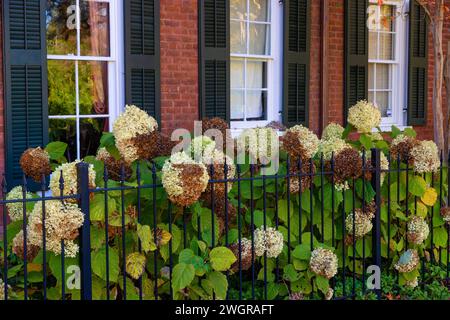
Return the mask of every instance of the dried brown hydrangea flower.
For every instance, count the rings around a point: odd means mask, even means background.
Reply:
[[[199,199],[201,195],[206,189],[209,179],[209,177],[205,165],[192,160],[186,153],[180,152],[173,155],[165,163],[162,170],[162,183],[168,195],[168,198],[174,203],[183,207],[188,206],[194,203]]]
[[[341,183],[349,179],[357,179],[362,176],[363,161],[358,151],[351,148],[347,148],[338,153],[335,158],[334,164],[335,178],[337,183]]]
[[[320,141],[316,135],[311,131],[307,128],[300,125],[291,128],[287,130],[285,134],[282,138],[282,146],[285,151],[289,154],[291,158],[296,159],[300,158],[304,161],[307,161],[313,157],[318,152],[319,148]]]
[[[254,260],[252,257],[252,241],[242,237],[241,241],[241,245],[239,245],[239,241],[231,245],[230,244],[230,249],[236,257],[237,261],[230,267],[233,272],[237,272],[241,269],[242,271],[246,271],[250,269]],[[238,253],[241,252],[241,254]]]
[[[135,147],[136,152],[138,159],[149,160],[154,158],[158,155],[158,150],[159,132],[155,131],[148,133],[139,135],[130,139],[129,143]]]
[[[20,165],[25,175],[30,177],[37,182],[41,182],[43,176],[47,176],[51,174],[50,158],[48,152],[44,150],[39,147],[28,149],[23,153],[20,159]]]
[[[173,148],[174,148],[177,143],[178,142],[172,141],[170,137],[164,134],[158,132],[157,149],[155,153],[155,157],[170,156],[172,153]]]
[[[443,207],[440,212],[441,214],[441,216],[446,223],[450,223],[450,207]]]
[[[301,186],[301,193],[309,189],[311,184],[311,177],[316,173],[316,167],[314,163],[312,163],[312,167],[310,161],[301,162],[301,168],[299,168],[300,163],[299,161],[295,161],[291,163],[289,170],[290,175],[299,175],[297,176],[292,176],[289,178],[290,188],[290,194],[298,194],[300,191],[300,184]],[[300,172],[303,175],[300,179]]]
[[[109,179],[116,181],[121,181],[122,173],[122,165],[123,167],[123,175],[125,181],[129,179],[132,175],[132,171],[131,166],[126,163],[123,159],[116,160],[105,148],[100,148],[97,154],[96,159],[104,163],[107,169]]]
[[[398,159],[402,162],[409,163],[413,160],[411,153],[413,149],[418,143],[417,139],[403,135],[399,135],[392,141],[390,150],[391,154],[391,159],[396,162]]]
[[[222,218],[225,222],[227,219],[228,223],[230,223],[234,222],[237,216],[237,209],[229,200],[227,204],[225,200],[223,197],[214,197],[214,212],[217,216],[217,217]],[[211,197],[206,194],[205,193],[205,198],[208,200],[203,203],[205,204],[207,208],[212,209],[211,201]],[[227,210],[227,214],[226,216],[226,212]]]
[[[202,133],[204,136],[207,131],[212,129],[220,131],[222,135],[223,143],[222,145],[217,144],[217,140],[216,143],[216,148],[221,151],[225,152],[226,149],[225,146],[233,142],[230,131],[229,132],[229,127],[228,123],[224,120],[220,118],[214,117],[216,118],[204,118],[202,122]]]
[[[22,229],[14,238],[13,240],[12,249],[13,253],[16,255],[21,259],[23,259],[24,255],[24,234]],[[28,238],[27,240],[27,262],[32,262],[34,259],[38,254],[40,250],[40,247],[32,244],[30,242]]]

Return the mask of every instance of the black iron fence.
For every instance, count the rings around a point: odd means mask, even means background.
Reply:
[[[321,299],[380,299],[385,298],[381,276],[395,281],[397,290],[418,280],[421,286],[429,264],[439,265],[446,274],[445,279],[450,279],[449,257],[450,238],[448,218],[440,212],[450,204],[448,161],[442,155],[439,172],[417,175],[409,165],[388,155],[389,168],[382,167],[382,156],[380,150],[373,150],[368,154],[362,154],[362,174],[344,182],[337,180],[334,160],[315,159],[307,163],[286,159],[276,175],[262,176],[258,165],[237,165],[234,179],[226,179],[229,168],[225,165],[222,179],[211,179],[206,193],[196,205],[180,209],[168,200],[160,180],[160,165],[136,164],[129,180],[124,167],[113,181],[105,165],[95,188],[90,187],[88,163],[77,164],[78,191],[71,195],[63,195],[65,181],[60,179],[60,195],[47,195],[47,185],[44,178],[40,190],[31,198],[27,197],[27,181],[22,182],[22,199],[6,200],[7,186],[3,181],[3,198],[0,203],[3,209],[2,286],[3,299],[153,299]],[[76,201],[85,218],[78,235],[79,254],[74,258],[65,257],[65,242],[61,240],[61,254],[49,253],[46,246],[46,207],[49,201]],[[330,248],[338,258],[338,272],[325,284],[323,276],[314,275],[310,266],[311,252],[319,247]],[[29,203],[42,206],[42,246],[30,261],[30,246],[27,236],[27,215]],[[255,239],[255,230],[278,230],[283,236],[283,250],[275,258],[266,251],[261,255]],[[421,258],[418,278],[413,274],[401,275],[394,265],[407,259],[401,256],[410,248],[416,248]],[[211,250],[217,247],[232,248],[235,258],[230,268],[211,267]],[[411,243],[416,235],[407,229],[412,216],[422,217],[428,226],[429,236],[420,243]],[[20,222],[8,223],[7,204],[22,203],[23,216]],[[15,235],[23,231],[22,250],[12,249]],[[132,253],[143,253],[145,261],[136,261]],[[324,262],[323,268],[329,268],[330,260]],[[137,277],[133,275],[133,269],[140,269]],[[210,176],[216,176],[212,166]]]

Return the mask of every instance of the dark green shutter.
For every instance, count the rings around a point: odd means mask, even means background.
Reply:
[[[367,17],[368,0],[346,0],[345,3],[345,95],[344,118],[346,122],[348,109],[354,105],[359,101],[368,99],[368,38]]]
[[[22,172],[19,162],[22,153],[29,147],[44,146],[48,143],[48,123],[47,76],[45,24],[45,10],[47,0],[3,0],[4,51],[4,68],[6,131],[6,176],[9,188],[22,182]]]
[[[299,124],[308,126],[309,106],[309,79],[310,69],[309,65],[310,57],[310,48],[311,0],[286,0],[284,3],[284,77],[283,100],[283,120],[285,125],[289,127]]]
[[[205,0],[199,2],[199,89],[199,94],[200,116],[209,118],[218,117],[229,121],[230,117],[230,52],[229,17],[230,5],[229,0]]]
[[[412,0],[410,7],[410,20],[409,43],[409,72],[408,95],[408,125],[425,125],[427,114],[428,70],[428,23],[425,11],[415,0]]]
[[[160,119],[160,34],[159,1],[155,0],[124,0],[125,24],[125,74],[126,96],[126,103],[135,105],[146,111],[159,121]]]

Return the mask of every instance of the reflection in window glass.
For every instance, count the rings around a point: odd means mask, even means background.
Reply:
[[[78,63],[79,93],[79,110],[81,115],[95,114],[93,115],[102,114],[108,114],[108,62],[88,61],[89,62],[81,61]]]
[[[48,95],[49,115],[76,115],[76,94],[75,71],[75,61],[53,60],[48,60]]]
[[[67,154],[68,159],[72,160],[95,154],[97,150],[102,132],[109,130],[110,110],[109,90],[111,65],[115,63],[110,56],[110,0],[53,0],[48,2],[47,17],[49,104],[49,133],[51,142],[57,140],[67,142],[69,146]]]
[[[77,41],[76,18],[76,0],[50,0],[52,1],[47,1],[48,7],[46,14],[47,40],[47,50],[48,54],[59,55],[67,55],[71,54],[73,55],[77,54]]]

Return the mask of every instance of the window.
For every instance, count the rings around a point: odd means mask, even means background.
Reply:
[[[403,14],[404,7],[407,7],[406,1],[384,1],[384,5],[378,6],[376,1],[371,0],[374,4],[369,7],[369,17],[373,23],[369,23],[369,92],[368,96],[370,101],[374,103],[380,110],[383,118],[382,125],[390,129],[392,125],[403,126],[406,118],[404,115],[406,105],[407,57],[407,35],[406,37],[407,24]]]
[[[279,120],[279,109],[282,101],[277,97],[281,97],[282,41],[282,5],[278,1],[262,0],[231,0],[230,5],[231,19],[230,23],[231,61],[231,119],[233,128],[240,128],[264,124],[273,120]]]
[[[46,21],[47,31],[49,118],[49,141],[63,141],[69,144],[67,157],[71,160],[95,154],[103,131],[109,131],[111,124],[121,100],[121,85],[118,54],[119,50],[118,43],[124,40],[118,39],[120,21],[117,9],[120,1],[102,0],[62,0],[48,2]]]

